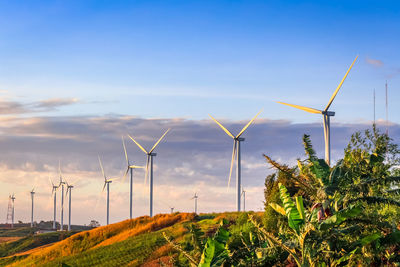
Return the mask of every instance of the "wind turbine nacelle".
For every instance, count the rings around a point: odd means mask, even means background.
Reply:
[[[148,155],[152,156],[156,156],[157,154],[158,153],[153,153],[153,152]]]
[[[237,137],[239,138],[235,138],[237,141],[242,142],[240,141],[245,141],[245,138],[241,137]]]
[[[335,116],[335,112],[331,111],[326,111],[324,112],[323,110],[322,114],[329,116]]]

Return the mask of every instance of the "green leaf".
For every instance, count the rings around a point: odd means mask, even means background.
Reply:
[[[201,267],[210,267],[215,254],[215,245],[216,241],[210,238],[209,237],[202,253],[200,262],[198,266]]]
[[[275,203],[270,203],[269,205],[278,213],[279,213],[284,216],[286,216],[286,215],[285,211],[283,207]]]
[[[364,246],[380,238],[381,236],[381,234],[377,232],[375,233],[374,233],[370,235],[364,237],[359,241],[362,246]]]
[[[362,209],[360,207],[356,206],[351,206],[349,207],[341,210],[335,214],[326,219],[319,224],[319,229],[322,230],[327,229],[333,226],[341,224],[341,223],[350,218],[353,218],[357,216],[361,213]]]
[[[300,218],[304,220],[305,218],[305,214],[303,202],[302,196],[297,196],[296,199],[296,206],[298,211],[300,215]]]
[[[300,214],[290,196],[287,191],[286,187],[280,183],[279,182],[279,187],[280,197],[282,202],[284,206],[285,213],[288,218],[288,221],[289,227],[293,228],[298,234],[300,230],[300,225],[304,223],[304,220],[302,219]]]
[[[330,173],[330,168],[325,161],[326,160],[320,159],[312,161],[312,168],[313,172],[315,175],[320,181],[322,185],[328,185],[329,181]]]

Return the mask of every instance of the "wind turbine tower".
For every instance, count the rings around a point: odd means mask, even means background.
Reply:
[[[53,182],[49,176],[49,180],[52,185],[52,194],[54,199],[53,206],[54,204],[53,211],[54,211],[53,218],[53,229],[56,230],[56,208],[57,204],[56,199],[56,193],[59,186],[56,186]]]
[[[334,92],[324,110],[320,110],[312,108],[281,102],[278,102],[278,103],[293,107],[310,113],[319,114],[323,115],[324,136],[325,142],[325,160],[328,165],[330,165],[330,157],[331,153],[330,140],[330,117],[334,116],[336,112],[330,111],[329,110],[329,109],[333,101],[345,80],[351,69],[356,61],[358,57],[359,56],[357,56],[349,68],[341,81]]]
[[[147,155],[147,159],[145,175],[145,184],[150,173],[149,186],[150,195],[149,198],[149,216],[152,217],[153,215],[153,159],[157,154],[153,152],[157,146],[169,131],[171,129],[169,129],[165,131],[165,132],[158,140],[154,145],[149,151],[145,150],[142,146],[129,135],[128,135],[133,142]]]
[[[31,227],[33,227],[34,207],[34,196],[35,192],[34,191],[34,187],[31,192],[30,190],[31,198]]]
[[[388,128],[389,124],[388,119],[388,85],[386,80],[385,87],[385,97],[386,101],[385,105],[386,113],[386,135],[388,135]]]
[[[100,166],[104,179],[104,183],[102,191],[103,193],[105,188],[107,189],[106,207],[106,220],[107,226],[109,223],[109,184],[112,183],[113,180],[116,180],[116,178],[114,178],[110,179],[106,177],[103,166],[99,155],[98,157]]]
[[[69,207],[68,210],[69,215],[68,220],[68,231],[71,231],[71,196],[72,188],[75,187],[71,184],[68,184],[68,182],[66,182],[67,187],[66,194],[66,198],[68,194]]]
[[[234,135],[228,130],[219,122],[214,118],[210,115],[211,119],[221,127],[224,132],[234,140],[233,147],[232,157],[231,162],[228,183],[228,189],[230,185],[230,184],[233,166],[236,157],[236,197],[237,211],[239,212],[241,209],[241,144],[245,139],[240,136],[245,132],[245,131],[253,122],[258,116],[262,111],[261,109],[251,120],[250,120],[248,124],[244,126],[242,130],[236,136]]]
[[[58,187],[62,186],[61,187],[61,221],[60,230],[63,231],[63,219],[64,203],[64,187],[65,183],[62,178],[61,167],[60,162],[59,164],[59,169],[60,181]]]
[[[245,195],[246,191],[242,188],[242,193],[241,194],[243,198],[243,211],[246,211],[245,200],[246,199]]]
[[[14,193],[11,195],[9,195],[8,211],[7,214],[7,223],[8,223],[10,219],[11,223],[11,228],[13,228],[14,224],[14,210],[15,212],[14,206],[14,202],[15,198]]]
[[[124,176],[124,180],[129,171],[130,173],[130,199],[129,197],[130,203],[130,219],[132,219],[133,213],[132,209],[133,203],[133,169],[141,168],[145,168],[142,166],[131,165],[129,160],[125,144],[124,139],[122,136],[122,140],[125,157],[127,164],[127,168]]]

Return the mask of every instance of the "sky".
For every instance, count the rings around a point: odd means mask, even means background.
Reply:
[[[103,157],[106,173],[121,178],[125,167],[120,135],[131,134],[149,149],[168,127],[172,129],[158,148],[155,164],[155,213],[167,212],[172,205],[179,211],[193,211],[193,204],[190,198],[197,191],[199,195],[199,211],[204,212],[234,210],[234,188],[226,189],[232,141],[207,115],[211,114],[237,133],[260,109],[264,111],[244,135],[246,140],[243,146],[243,181],[247,192],[246,207],[257,211],[263,208],[263,184],[266,175],[272,172],[261,155],[265,153],[282,162],[295,163],[296,158],[302,157],[301,135],[310,132],[318,154],[323,155],[322,117],[277,104],[280,101],[322,109],[357,55],[357,60],[331,107],[336,114],[332,121],[332,154],[334,160],[340,159],[351,133],[370,127],[373,117],[373,90],[376,90],[376,118],[384,129],[385,111],[385,81],[389,89],[389,120],[391,136],[398,142],[400,115],[397,111],[400,79],[400,17],[400,4],[396,1],[80,1],[0,1],[0,148],[0,222],[6,221],[8,194],[16,192],[16,220],[28,221],[30,200],[28,191],[36,187],[37,220],[50,220],[52,216],[49,176],[57,180],[57,161],[61,160],[63,172],[71,181],[80,178],[73,190],[73,222],[82,224],[94,219],[105,222],[104,194],[100,197],[102,182],[96,155]],[[126,180],[111,184],[111,223],[128,218],[128,185]],[[134,216],[144,215],[148,210],[142,171],[138,170],[135,176]],[[130,140],[126,140],[130,157],[139,164],[144,164],[145,156]]]

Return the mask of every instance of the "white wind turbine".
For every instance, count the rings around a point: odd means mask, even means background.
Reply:
[[[100,156],[98,156],[99,162],[103,177],[104,177],[104,183],[103,187],[102,192],[104,192],[104,189],[107,188],[107,192],[106,207],[107,212],[106,216],[106,220],[107,226],[109,223],[109,184],[113,182],[111,181],[117,180],[117,178],[107,178],[101,161]]]
[[[197,214],[197,202],[198,196],[196,191],[194,195],[191,199],[192,201],[194,198],[194,213]]]
[[[153,157],[157,155],[156,153],[153,153],[154,150],[161,141],[169,131],[171,129],[168,129],[158,140],[151,149],[151,150],[147,151],[136,141],[129,135],[128,135],[133,142],[147,155],[147,159],[145,175],[145,182],[144,182],[146,185],[146,181],[150,173],[149,189],[150,191],[149,208],[149,216],[152,217],[153,215]]]
[[[16,198],[15,197],[14,192],[13,194],[9,196],[12,203],[11,221],[11,228],[14,228],[14,221],[15,209],[14,202]]]
[[[130,173],[130,213],[130,219],[132,219],[133,214],[132,210],[133,200],[133,169],[144,168],[143,166],[131,165],[129,160],[125,144],[124,139],[122,136],[122,141],[125,157],[127,165],[127,168],[125,173],[124,178],[125,179],[129,171]]]
[[[35,193],[34,188],[30,191],[31,197],[31,227],[33,227],[34,207],[34,195]]]
[[[330,117],[335,115],[335,112],[329,111],[328,110],[341,87],[345,80],[351,69],[355,63],[358,57],[358,55],[354,60],[341,81],[334,92],[324,110],[320,110],[312,108],[281,102],[278,102],[278,103],[293,107],[311,113],[318,114],[322,114],[323,116],[324,135],[325,145],[325,160],[328,165],[330,165],[330,156],[331,152],[330,145]]]
[[[248,124],[244,126],[242,130],[235,136],[228,130],[219,122],[214,118],[210,115],[211,119],[219,125],[225,133],[229,136],[234,140],[233,149],[230,168],[228,183],[228,188],[230,185],[232,171],[235,159],[236,157],[236,165],[237,169],[236,176],[237,174],[236,181],[236,197],[237,211],[241,211],[241,143],[246,139],[241,137],[241,136],[245,131],[253,122],[258,116],[262,111],[261,109],[251,120],[250,120]]]
[[[60,179],[58,187],[62,186],[61,187],[61,214],[60,227],[60,231],[63,231],[63,220],[64,202],[64,189],[65,181],[63,181],[61,169],[61,164],[59,160],[59,179]]]
[[[53,211],[54,209],[53,222],[53,228],[55,231],[56,227],[56,204],[57,206],[56,199],[56,194],[57,190],[59,187],[60,186],[56,186],[51,179],[49,175],[49,180],[52,185],[52,194],[54,198],[54,204]]]
[[[76,184],[77,181],[76,181],[72,184],[73,183],[67,183],[69,182],[65,181],[67,187],[66,194],[66,198],[68,197],[69,204],[68,211],[69,215],[68,220],[68,231],[71,231],[71,200],[72,200],[71,196],[72,188],[74,188],[74,186],[73,184]]]

